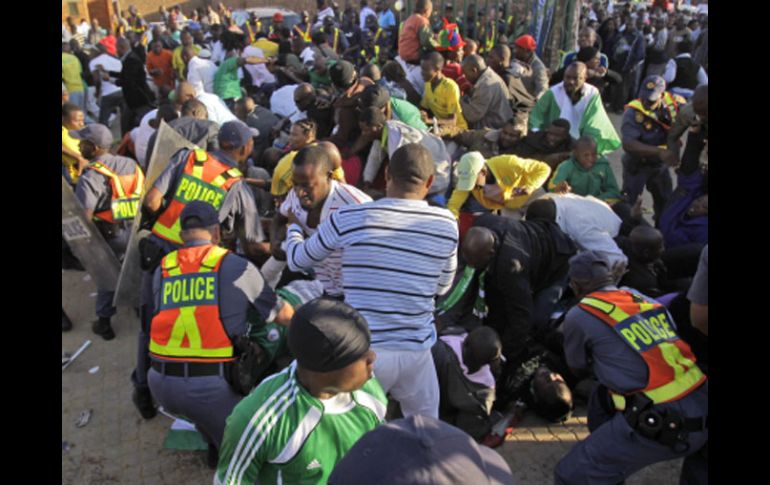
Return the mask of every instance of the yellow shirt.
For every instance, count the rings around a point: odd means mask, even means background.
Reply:
[[[448,203],[448,208],[458,219],[460,210],[471,192],[481,205],[488,209],[495,210],[504,208],[513,209],[518,209],[526,203],[533,192],[542,186],[549,177],[551,170],[546,163],[531,159],[520,158],[514,155],[500,155],[486,160],[486,166],[494,176],[503,193],[504,204],[488,199],[484,195],[483,188],[475,188],[471,191],[462,191],[454,190]],[[529,195],[513,195],[514,188],[527,188]]]
[[[181,54],[183,47],[184,46],[180,46],[174,49],[172,57],[172,65],[173,69],[177,72],[179,80],[186,80],[184,72],[186,65],[182,59]],[[194,52],[195,50],[196,55],[200,52],[201,48],[197,45],[193,44]]]
[[[293,170],[293,160],[298,152],[296,150],[288,153],[279,161],[275,168],[273,173],[270,192],[274,196],[285,196],[293,186],[292,176]],[[345,183],[345,177],[343,167],[339,167],[332,172],[332,179]]]
[[[464,130],[468,130],[468,124],[463,115],[460,103],[460,91],[456,81],[444,76],[434,90],[431,83],[425,83],[425,92],[420,104],[424,108],[430,109],[435,116],[439,119],[450,119],[457,113],[457,127]]]
[[[77,169],[78,165],[78,161],[74,158],[68,155],[62,154],[62,164],[67,168],[73,183],[76,183],[78,179]],[[80,153],[79,144],[79,140],[73,138],[69,135],[69,131],[66,127],[62,126],[62,146],[77,153]]]
[[[62,52],[62,79],[69,93],[78,93],[84,91],[84,84],[81,75],[82,67],[78,58],[71,54]]]
[[[277,57],[279,50],[279,46],[277,43],[270,41],[266,38],[263,37],[252,43],[252,46],[256,47],[262,50],[265,57]]]

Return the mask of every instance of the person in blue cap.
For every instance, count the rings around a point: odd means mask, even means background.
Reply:
[[[571,258],[569,271],[570,285],[580,302],[567,313],[563,326],[566,362],[576,375],[593,374],[599,382],[593,392],[587,413],[590,436],[576,445],[555,467],[555,484],[616,484],[622,482],[637,471],[653,463],[684,457],[681,483],[707,483],[708,403],[708,379],[698,366],[689,345],[679,338],[676,325],[664,306],[633,289],[615,287],[608,259],[600,253],[586,250]]]
[[[264,281],[258,269],[251,262],[218,245],[221,240],[220,213],[209,203],[195,199],[186,205],[180,216],[180,235],[184,243],[182,247],[167,254],[155,270],[152,279],[152,316],[149,332],[149,353],[152,363],[146,379],[155,400],[171,413],[180,415],[193,422],[209,444],[210,465],[214,467],[216,454],[223,437],[226,419],[243,396],[231,383],[240,349],[239,337],[245,336],[249,329],[247,322],[249,312],[256,312],[262,320],[287,325],[294,313],[291,305],[280,299]]]
[[[678,159],[674,151],[668,150],[666,145],[668,134],[678,115],[680,107],[685,103],[684,99],[666,91],[666,83],[661,76],[648,76],[643,82],[637,99],[632,100],[626,107],[623,117],[621,132],[624,154],[622,158],[623,191],[629,204],[633,205],[646,187],[652,195],[656,222],[660,216],[665,205],[672,192],[672,182],[668,167],[676,166]]]
[[[143,227],[151,227],[151,234],[139,243],[143,274],[140,289],[140,314],[141,326],[138,338],[137,366],[131,377],[135,388],[132,399],[144,418],[149,419],[156,415],[146,377],[150,362],[147,352],[149,341],[149,329],[153,306],[152,287],[152,276],[161,258],[182,246],[180,216],[186,205],[196,200],[206,201],[217,209],[224,238],[228,245],[234,246],[237,237],[245,257],[252,258],[269,251],[252,192],[248,185],[244,182],[242,172],[253,149],[253,138],[257,133],[240,120],[223,123],[218,134],[218,149],[210,152],[199,149],[182,149],[174,154],[165,170],[156,179],[143,201]]]

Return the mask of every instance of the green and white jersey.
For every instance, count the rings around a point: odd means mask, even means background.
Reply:
[[[360,390],[338,395],[328,400],[321,400],[312,396],[296,379],[296,360],[284,370],[267,378],[236,406],[227,420],[224,437],[219,454],[219,461],[214,480],[215,485],[252,485],[258,480],[260,484],[316,484],[325,483],[337,463],[362,436],[384,421],[387,405],[385,394],[376,378],[369,379]]]

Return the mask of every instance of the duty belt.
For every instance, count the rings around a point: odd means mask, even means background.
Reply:
[[[152,360],[151,365],[153,369],[160,373],[168,376],[185,377],[213,376],[218,375],[227,375],[228,369],[224,366],[229,363],[218,362],[214,363],[184,362],[164,362],[156,360]]]

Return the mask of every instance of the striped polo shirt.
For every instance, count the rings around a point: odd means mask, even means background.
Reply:
[[[249,485],[257,482],[264,485],[275,484],[307,485],[325,483],[337,463],[362,436],[384,421],[388,401],[377,379],[371,378],[358,390],[348,393],[340,393],[327,400],[316,399],[296,379],[296,360],[288,368],[267,378],[235,407],[227,421],[214,480],[215,485]]]
[[[296,225],[290,225],[284,245],[289,267],[294,271],[305,270],[317,264],[338,249],[342,249],[342,271],[345,302],[358,310],[368,322],[372,338],[372,347],[395,350],[422,350],[430,348],[435,342],[436,336],[433,313],[435,309],[434,296],[447,293],[455,275],[458,231],[454,217],[447,209],[429,206],[425,201],[385,198],[373,202],[341,208],[318,227],[317,233],[305,241],[301,229]]]
[[[320,219],[321,224],[340,208],[349,205],[358,205],[373,200],[369,196],[355,187],[332,180],[330,186],[330,191],[322,208]],[[338,296],[343,295],[341,250],[336,250],[328,257],[314,266],[316,278],[323,285],[324,291],[327,295]],[[294,190],[290,190],[286,199],[279,208],[279,212],[286,218],[291,210],[306,228],[309,237],[315,233],[316,229],[307,227],[308,212],[301,207],[299,200]]]

